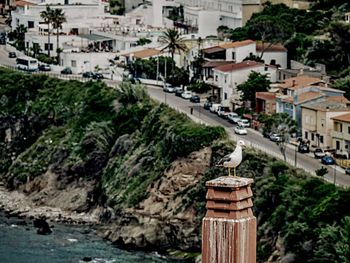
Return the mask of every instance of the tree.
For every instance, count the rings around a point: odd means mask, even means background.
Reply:
[[[264,129],[273,133],[278,134],[281,138],[281,140],[277,141],[276,142],[282,155],[284,159],[285,162],[286,160],[286,147],[291,135],[297,132],[297,125],[296,121],[291,118],[287,113],[274,113],[276,114],[269,115],[263,114],[259,117],[259,121],[264,124]]]
[[[50,48],[51,44],[50,39],[51,32],[50,29],[50,25],[52,22],[52,10],[49,5],[46,5],[46,10],[42,11],[40,14],[41,18],[43,19],[45,24],[47,24],[48,36],[48,55],[50,58]]]
[[[21,24],[17,26],[13,33],[13,37],[15,40],[15,42],[16,48],[22,51],[26,50],[25,49],[25,34],[27,31],[27,27],[26,27],[22,24]]]
[[[56,32],[57,40],[56,53],[57,51],[57,63],[60,64],[60,56],[59,37],[60,33],[59,31],[62,27],[62,24],[67,21],[64,13],[62,9],[56,8],[58,9],[55,9],[50,12],[51,14],[51,19],[53,27],[54,28],[57,30]]]
[[[256,92],[262,92],[267,91],[271,83],[266,74],[262,74],[254,71],[250,73],[250,74],[247,81],[237,86],[237,90],[241,91],[242,93],[241,100],[246,101],[250,101],[252,109],[256,107],[255,106]]]
[[[179,32],[175,29],[167,29],[160,38],[160,41],[166,44],[166,45],[162,50],[162,51],[167,50],[171,53],[171,57],[174,62],[174,54],[177,52],[184,52],[188,49],[187,48]]]
[[[263,41],[262,42],[263,49],[260,56],[262,58],[264,53],[268,48],[274,44],[278,43],[283,42],[290,37],[294,29],[287,23],[283,20],[277,17],[273,16],[266,15],[262,15],[249,21],[248,30],[251,35],[255,35],[255,39]],[[266,45],[264,44],[269,43]]]
[[[350,74],[342,78],[337,79],[333,85],[332,84],[332,88],[339,89],[345,91],[345,92],[344,96],[348,99],[350,99]]]
[[[139,38],[136,43],[138,46],[142,46],[148,44],[152,42],[150,39],[146,38]]]
[[[344,66],[349,66],[350,64],[350,25],[342,22],[333,22],[330,26],[329,31],[331,38],[335,44],[334,47],[335,48],[334,53],[337,54],[337,61]]]

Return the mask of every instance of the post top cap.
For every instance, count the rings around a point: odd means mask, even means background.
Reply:
[[[247,186],[253,183],[255,181],[254,180],[250,178],[246,178],[229,176],[223,176],[206,182],[206,186],[209,187],[221,187],[234,188]]]

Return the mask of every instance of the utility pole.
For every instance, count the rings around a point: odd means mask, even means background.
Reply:
[[[336,164],[334,164],[334,185],[336,185]]]
[[[294,162],[294,166],[297,167],[297,145],[295,145],[295,155]]]
[[[156,83],[158,86],[159,72],[159,55],[157,58],[157,68],[156,79]]]

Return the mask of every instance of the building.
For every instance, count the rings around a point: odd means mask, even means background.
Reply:
[[[298,77],[287,79],[282,83],[279,83],[274,86],[280,90],[280,94],[276,96],[276,113],[287,113],[292,119],[296,120],[299,128],[301,128],[301,107],[304,103],[313,101],[314,102],[321,101],[325,99],[323,98],[334,96],[342,96],[345,92],[340,90],[328,88],[326,83],[320,79],[304,76],[298,76]]]
[[[347,114],[340,115],[332,118],[333,122],[332,141],[333,147],[337,150],[337,154],[343,154],[347,156],[348,159],[350,155],[350,113],[345,113]]]
[[[350,102],[343,96],[335,97],[327,97],[321,101],[315,102],[310,102],[306,103],[301,106],[302,110],[302,139],[310,141],[311,146],[320,147],[325,149],[333,147],[332,135],[333,127],[333,122],[332,118],[338,116],[343,115],[350,112],[349,105]]]
[[[287,49],[281,44],[274,44],[257,42],[256,45],[256,52],[257,56],[261,57],[265,64],[274,65],[275,65],[279,68],[281,68],[286,69],[288,60],[287,59]]]
[[[197,30],[199,36],[204,38],[208,36],[217,36],[217,28],[220,26],[226,26],[233,29],[242,26],[242,0],[214,0],[210,1],[204,0],[177,0],[177,4],[178,3],[184,6],[184,23],[188,26]]]
[[[232,63],[220,66],[213,69],[214,75],[214,79],[212,83],[218,90],[219,99],[223,105],[228,105],[234,108],[241,103],[240,98],[240,94],[237,89],[238,85],[243,83],[248,80],[249,74],[253,71],[268,75],[271,82],[276,82],[276,68],[274,67],[265,65],[265,64],[254,61],[248,61],[250,60],[237,63]]]
[[[274,113],[276,113],[276,93],[272,92],[256,92],[256,112],[259,113],[263,112],[264,113],[270,115]]]

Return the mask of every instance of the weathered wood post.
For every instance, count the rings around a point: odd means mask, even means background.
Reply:
[[[202,263],[256,263],[256,219],[253,214],[251,209],[253,205],[251,198],[252,194],[250,186],[253,182],[252,179],[228,176],[224,176],[207,182],[207,193],[206,197],[207,201],[206,205],[207,211],[202,223]]]

